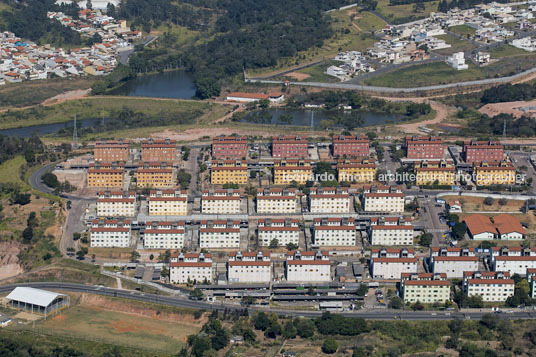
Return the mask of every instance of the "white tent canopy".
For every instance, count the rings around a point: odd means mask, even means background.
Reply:
[[[67,295],[29,287],[16,287],[6,298],[10,300],[33,305],[45,307],[51,304],[56,298],[61,297],[66,297]]]

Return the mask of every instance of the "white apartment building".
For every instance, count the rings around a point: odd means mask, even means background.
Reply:
[[[463,284],[464,292],[469,296],[481,296],[484,302],[503,302],[507,300],[507,298],[514,295],[514,291],[515,283],[508,272],[485,272],[476,271],[472,272],[465,272],[464,275]]]
[[[267,188],[265,189],[258,189],[256,201],[257,203],[257,213],[297,213],[297,204],[298,203],[296,191],[294,188]]]
[[[390,249],[383,248],[379,249],[373,249],[371,253],[371,275],[373,279],[395,279],[400,280],[403,273],[417,273],[418,262],[413,249]]]
[[[413,245],[414,241],[414,229],[410,218],[398,217],[371,217],[369,231],[369,239],[371,245],[393,246],[402,245]]]
[[[356,246],[356,226],[353,218],[315,218],[313,224],[313,242],[314,246]]]
[[[151,190],[148,199],[148,214],[151,216],[182,216],[187,215],[187,190],[175,190],[171,189],[169,190]]]
[[[133,217],[136,213],[136,193],[133,191],[106,191],[98,193],[97,206],[97,217]]]
[[[536,269],[530,268],[528,270],[527,268],[527,273],[526,277],[530,287],[530,297],[535,300],[536,296]]]
[[[300,229],[298,225],[298,221],[295,219],[284,219],[259,219],[258,224],[258,242],[260,246],[269,246],[272,239],[277,239],[279,246],[285,246],[290,243],[298,245],[299,243],[299,235]]]
[[[523,276],[527,274],[527,269],[536,269],[536,248],[522,247],[492,247],[492,255],[490,259],[490,265],[492,270],[496,272],[509,272],[511,275],[518,274]]]
[[[328,252],[320,251],[292,251],[287,253],[285,265],[286,276],[287,282],[327,282],[331,281],[331,270],[329,256]]]
[[[347,188],[337,187],[338,188],[332,187],[311,187],[309,197],[310,213],[350,213],[350,196]]]
[[[402,277],[400,285],[401,294],[405,303],[415,303],[417,302],[429,304],[438,303],[443,303],[450,300],[450,283],[447,279],[446,274],[418,273],[402,273]]]
[[[240,191],[237,189],[211,189],[209,190],[203,190],[201,201],[201,212],[205,214],[236,214],[240,213]]]
[[[271,283],[271,268],[270,253],[261,251],[257,252],[233,252],[229,254],[228,269],[228,283]]]
[[[468,65],[465,63],[464,52],[457,52],[450,55],[452,56],[447,57],[446,62],[452,67],[457,70],[463,70],[468,69]]]
[[[240,222],[231,220],[227,221],[223,220],[204,220],[200,222],[199,235],[199,248],[240,248]]]
[[[143,237],[144,248],[149,249],[180,249],[184,247],[185,231],[185,222],[147,222],[144,232]]]
[[[90,229],[90,247],[122,248],[127,248],[130,246],[131,234],[131,224],[130,220],[94,220]]]
[[[397,186],[390,187],[388,186],[365,186],[362,196],[362,204],[365,212],[379,212],[400,213],[404,212],[405,196],[402,192],[401,187]]]
[[[457,248],[453,247],[445,248],[438,248],[436,247],[431,249],[430,258],[430,265],[431,263],[433,273],[445,273],[448,279],[457,278],[462,278],[465,271],[479,271],[479,263],[478,258],[475,254],[474,248]]]
[[[191,282],[206,282],[210,283],[213,281],[212,274],[212,255],[207,253],[174,253],[171,255],[170,270],[170,281],[174,284],[185,284]]]

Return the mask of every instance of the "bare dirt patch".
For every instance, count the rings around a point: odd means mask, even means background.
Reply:
[[[80,89],[78,90],[74,90],[65,92],[50,98],[49,98],[42,102],[42,105],[46,105],[45,106],[49,105],[58,104],[66,101],[73,100],[81,99],[87,96],[91,91],[91,89]]]
[[[24,271],[21,265],[18,264],[19,260],[18,255],[20,251],[20,243],[16,242],[0,242],[0,280],[21,274]]]
[[[286,75],[297,80],[298,81],[302,81],[310,77],[310,75],[306,73],[296,72],[291,72]]]
[[[485,114],[491,117],[503,113],[510,114],[518,118],[522,116],[528,116],[536,118],[536,109],[528,110],[524,112],[519,108],[530,107],[536,107],[536,99],[531,101],[518,101],[488,104],[480,108],[479,111],[480,113]]]

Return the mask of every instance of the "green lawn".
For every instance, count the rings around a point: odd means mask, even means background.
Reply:
[[[467,51],[475,48],[475,45],[471,42],[465,39],[461,39],[453,35],[449,34],[434,36],[439,39],[443,39],[446,43],[452,46],[449,48],[434,51],[441,54],[451,54],[457,52],[463,51]]]
[[[318,65],[302,69],[297,72],[309,74],[310,76],[303,81],[305,82],[339,82],[338,78],[329,75],[325,73],[326,70],[329,66],[342,64],[342,62],[336,61],[327,61],[329,62]]]
[[[23,156],[16,156],[15,158],[6,161],[0,165],[0,183],[14,183],[18,184],[22,186],[26,186],[26,184],[21,180],[20,175],[20,169],[22,165],[26,164],[26,161]]]
[[[415,12],[413,9],[415,4],[407,4],[403,5],[389,6],[389,0],[378,0],[376,11],[388,19],[391,23],[395,24],[399,24],[416,20],[424,18],[429,16],[431,12],[437,11],[439,1],[435,1],[425,2],[425,10],[421,12]]]
[[[489,51],[492,59],[497,58],[510,57],[526,55],[528,54],[528,52],[516,47],[507,44],[505,45],[498,46],[493,48]]]
[[[467,35],[474,36],[476,29],[473,28],[466,25],[457,25],[459,26],[454,26],[449,28],[450,31],[466,37]]]

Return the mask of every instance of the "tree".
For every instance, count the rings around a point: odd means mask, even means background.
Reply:
[[[281,334],[282,330],[281,325],[277,322],[272,322],[268,328],[266,330],[264,334],[265,336],[266,337],[275,339],[277,336]]]
[[[256,340],[256,335],[253,330],[249,329],[247,329],[243,331],[242,335],[244,339],[244,341],[250,343],[254,343]]]
[[[189,295],[190,299],[195,300],[202,300],[204,296],[203,292],[200,289],[196,288],[194,290],[190,291]]]
[[[22,234],[23,242],[28,244],[29,243],[32,241],[33,237],[33,230],[31,227],[27,227],[23,230]]]
[[[361,283],[356,292],[358,296],[365,296],[368,292],[368,286],[365,284]]]
[[[253,296],[243,296],[241,300],[241,303],[248,306],[253,304],[255,300]]]
[[[501,198],[500,200],[499,198],[498,204],[501,206],[505,206],[508,202],[509,201],[505,198]]]
[[[86,9],[93,9],[93,6],[91,0],[88,0],[86,3]]]
[[[271,240],[269,246],[270,249],[277,249],[279,247],[279,243],[278,239],[275,238]]]
[[[196,97],[200,99],[206,99],[210,98],[214,96],[219,96],[220,94],[221,88],[217,81],[213,78],[204,77],[198,79],[195,81],[196,89]]]
[[[483,203],[488,206],[493,205],[494,201],[494,199],[492,197],[488,196],[484,199]]]
[[[419,243],[422,247],[423,246],[429,247],[432,243],[433,239],[433,235],[430,233],[425,233],[421,235],[419,239]]]
[[[286,245],[286,249],[290,251],[295,250],[297,250],[299,248],[297,244],[291,242]]]
[[[403,306],[403,302],[401,298],[397,296],[395,296],[391,298],[389,304],[389,308],[394,309],[401,309]]]
[[[18,192],[14,195],[13,202],[15,204],[21,205],[22,206],[30,203],[31,201],[31,194],[26,194]]]
[[[337,351],[338,347],[338,344],[334,337],[330,336],[325,339],[323,344],[322,347],[322,351],[327,354],[333,354]]]
[[[463,223],[457,222],[452,228],[452,232],[456,238],[456,239],[460,240],[464,239],[465,235],[467,231],[467,227],[465,223]]]
[[[76,254],[78,258],[78,259],[82,260],[85,257],[86,253],[82,250],[80,250],[76,252]]]
[[[261,99],[259,102],[259,104],[260,108],[265,109],[269,107],[270,105],[270,101],[267,99]]]
[[[302,338],[310,338],[314,336],[315,328],[315,326],[312,320],[308,319],[298,319],[298,322],[296,323],[297,327],[298,335]]]
[[[263,312],[259,312],[254,316],[253,320],[253,324],[255,328],[255,329],[259,330],[264,331],[270,326],[270,322],[267,315]]]
[[[131,252],[130,258],[131,262],[135,262],[136,261],[140,258],[140,254],[136,251],[135,250]]]
[[[292,321],[289,321],[285,324],[282,335],[285,339],[293,339],[297,336],[298,332],[296,327]]]

